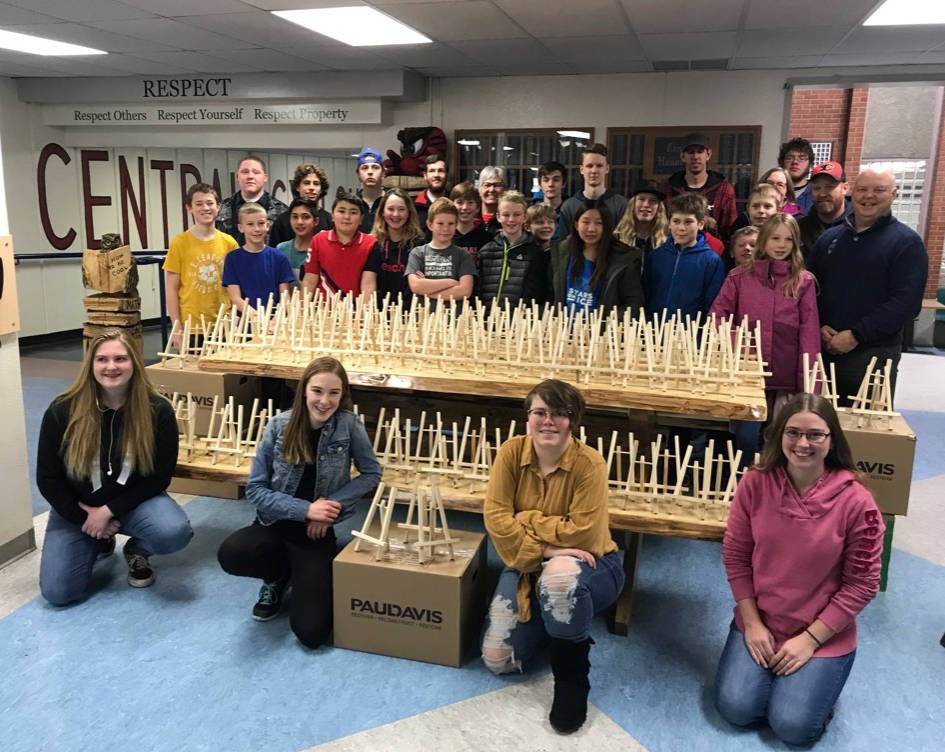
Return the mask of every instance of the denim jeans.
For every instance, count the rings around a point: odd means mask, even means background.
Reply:
[[[94,562],[104,542],[82,533],[81,527],[66,520],[51,508],[40,563],[40,589],[43,596],[51,605],[62,606],[81,599],[86,595]],[[148,557],[154,554],[169,554],[184,548],[194,535],[189,520],[179,505],[166,494],[161,494],[145,501],[119,518],[120,533],[131,536],[125,546],[126,551]]]
[[[715,695],[716,708],[723,718],[737,726],[752,726],[766,721],[778,737],[789,744],[808,745],[816,741],[823,733],[828,715],[836,703],[852,667],[856,651],[833,658],[812,658],[793,674],[778,676],[755,663],[748,652],[743,635],[733,623],[720,660],[716,678]]]
[[[540,575],[536,586],[531,592],[531,620],[519,623],[516,592],[520,572],[507,566],[500,575],[489,611],[483,642],[483,649],[511,650],[511,654],[504,661],[491,661],[484,657],[487,666],[497,674],[523,669],[523,664],[531,658],[549,637],[577,642],[587,640],[594,615],[611,605],[621,592],[625,578],[620,555],[615,551],[597,559],[597,567],[592,567],[572,557],[561,557],[577,564],[580,570],[574,574]]]

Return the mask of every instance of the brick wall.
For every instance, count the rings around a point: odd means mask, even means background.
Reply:
[[[934,172],[926,175],[930,192],[927,207],[927,224],[924,238],[929,256],[929,275],[925,293],[925,298],[935,298],[937,290],[941,283],[940,278],[943,246],[945,246],[945,104],[943,104],[942,120],[940,122],[938,141],[934,163]]]
[[[858,174],[862,158],[869,91],[868,87],[857,87],[852,90],[847,131],[846,147],[843,162],[846,172],[848,183],[852,184]]]
[[[789,128],[789,138],[802,137],[812,141],[828,141],[832,143],[832,159],[843,162],[847,143],[847,123],[849,119],[852,89],[795,89],[792,99],[791,118]]]

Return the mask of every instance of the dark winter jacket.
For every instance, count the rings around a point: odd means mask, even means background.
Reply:
[[[587,199],[582,191],[564,201],[558,210],[558,221],[554,237],[563,239],[571,234],[576,213]],[[626,198],[608,188],[596,201],[605,206],[611,215],[612,224],[615,228],[625,213],[628,203]]]
[[[216,228],[232,236],[242,246],[245,242],[245,237],[238,229],[238,215],[240,207],[246,202],[239,190],[233,195],[222,200],[215,224]],[[265,191],[255,202],[260,204],[266,210],[268,219],[272,224],[283,214],[288,211],[288,206]],[[289,237],[294,239],[294,233]]]
[[[667,208],[671,200],[677,196],[687,193],[698,193],[705,198],[709,206],[709,213],[715,220],[717,224],[717,234],[724,243],[728,244],[737,213],[734,189],[723,174],[709,169],[706,183],[700,189],[692,188],[687,185],[685,178],[685,171],[679,171],[670,176],[663,189],[666,194],[666,202]]]
[[[479,249],[476,260],[478,272],[477,281],[477,295],[484,305],[490,306],[495,303],[503,307],[506,300],[512,308],[521,300],[529,304],[534,303],[543,304],[548,300],[547,278],[548,254],[536,243],[532,235],[526,232],[513,244],[509,244],[500,230],[493,240]]]
[[[700,311],[705,319],[725,279],[725,271],[723,261],[708,244],[703,233],[699,233],[696,244],[683,250],[671,238],[649,255],[643,277],[647,316],[660,313],[665,309],[670,315],[678,311],[684,316],[688,314],[693,317]]]
[[[615,308],[620,318],[628,308],[634,316],[644,304],[644,298],[641,277],[643,254],[641,250],[614,239],[610,249],[610,257],[599,304],[606,317]],[[569,260],[572,252],[572,239],[569,238],[551,246],[550,272],[555,303],[566,304],[568,283],[567,277]]]
[[[851,330],[861,346],[885,346],[899,344],[904,324],[920,312],[928,271],[928,256],[924,243],[918,234],[891,215],[885,215],[869,228],[861,232],[856,232],[853,216],[847,217],[842,224],[827,230],[816,241],[808,266],[820,284],[819,308],[821,325],[828,325],[838,331]]]
[[[848,202],[846,210],[842,216],[832,222],[826,223],[821,220],[815,208],[806,215],[798,220],[798,224],[801,237],[801,248],[806,264],[808,263],[815,244],[818,238],[828,229],[842,224],[853,211]]]

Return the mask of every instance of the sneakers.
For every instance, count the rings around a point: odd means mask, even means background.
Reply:
[[[130,586],[138,588],[142,588],[150,586],[154,581],[154,573],[149,564],[148,558],[142,555],[129,552],[126,547],[123,552],[128,568],[128,574],[127,581]]]
[[[102,540],[100,544],[100,549],[96,557],[96,560],[102,560],[112,555],[116,549],[116,543],[115,538],[113,535],[112,537]]]
[[[265,581],[260,589],[258,599],[253,608],[252,615],[253,619],[259,621],[267,621],[276,617],[280,611],[287,584],[285,581],[270,583]]]

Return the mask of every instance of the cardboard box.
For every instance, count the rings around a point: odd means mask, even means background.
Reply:
[[[244,498],[245,486],[230,482],[200,480],[174,477],[168,489],[169,492],[234,500]]]
[[[485,535],[454,529],[452,535],[460,540],[454,547],[456,558],[452,561],[442,554],[432,563],[421,565],[416,562],[416,554],[395,550],[383,561],[375,561],[373,548],[362,543],[362,550],[356,553],[354,540],[335,558],[333,566],[334,614],[334,646],[458,667],[477,650],[487,596],[486,577]],[[401,537],[402,532],[394,527],[394,537]]]
[[[889,429],[858,427],[856,417],[841,410],[839,414],[841,425],[849,443],[857,466],[864,475],[865,484],[872,492],[880,509],[884,514],[903,515],[907,513],[916,443],[916,436],[901,415],[889,418]]]
[[[83,287],[107,293],[129,293],[136,289],[138,278],[137,267],[133,259],[130,248],[126,245],[109,251],[86,250],[83,252],[82,265]]]
[[[190,392],[197,403],[196,430],[198,434],[205,434],[208,429],[214,396],[220,396],[219,404],[221,408],[232,395],[235,405],[244,405],[248,411],[252,406],[253,400],[260,395],[259,377],[237,374],[227,374],[213,373],[197,370],[196,362],[186,362],[182,368],[180,358],[171,358],[163,365],[159,363],[146,367],[149,379],[157,391],[169,399],[176,392],[183,395]]]

